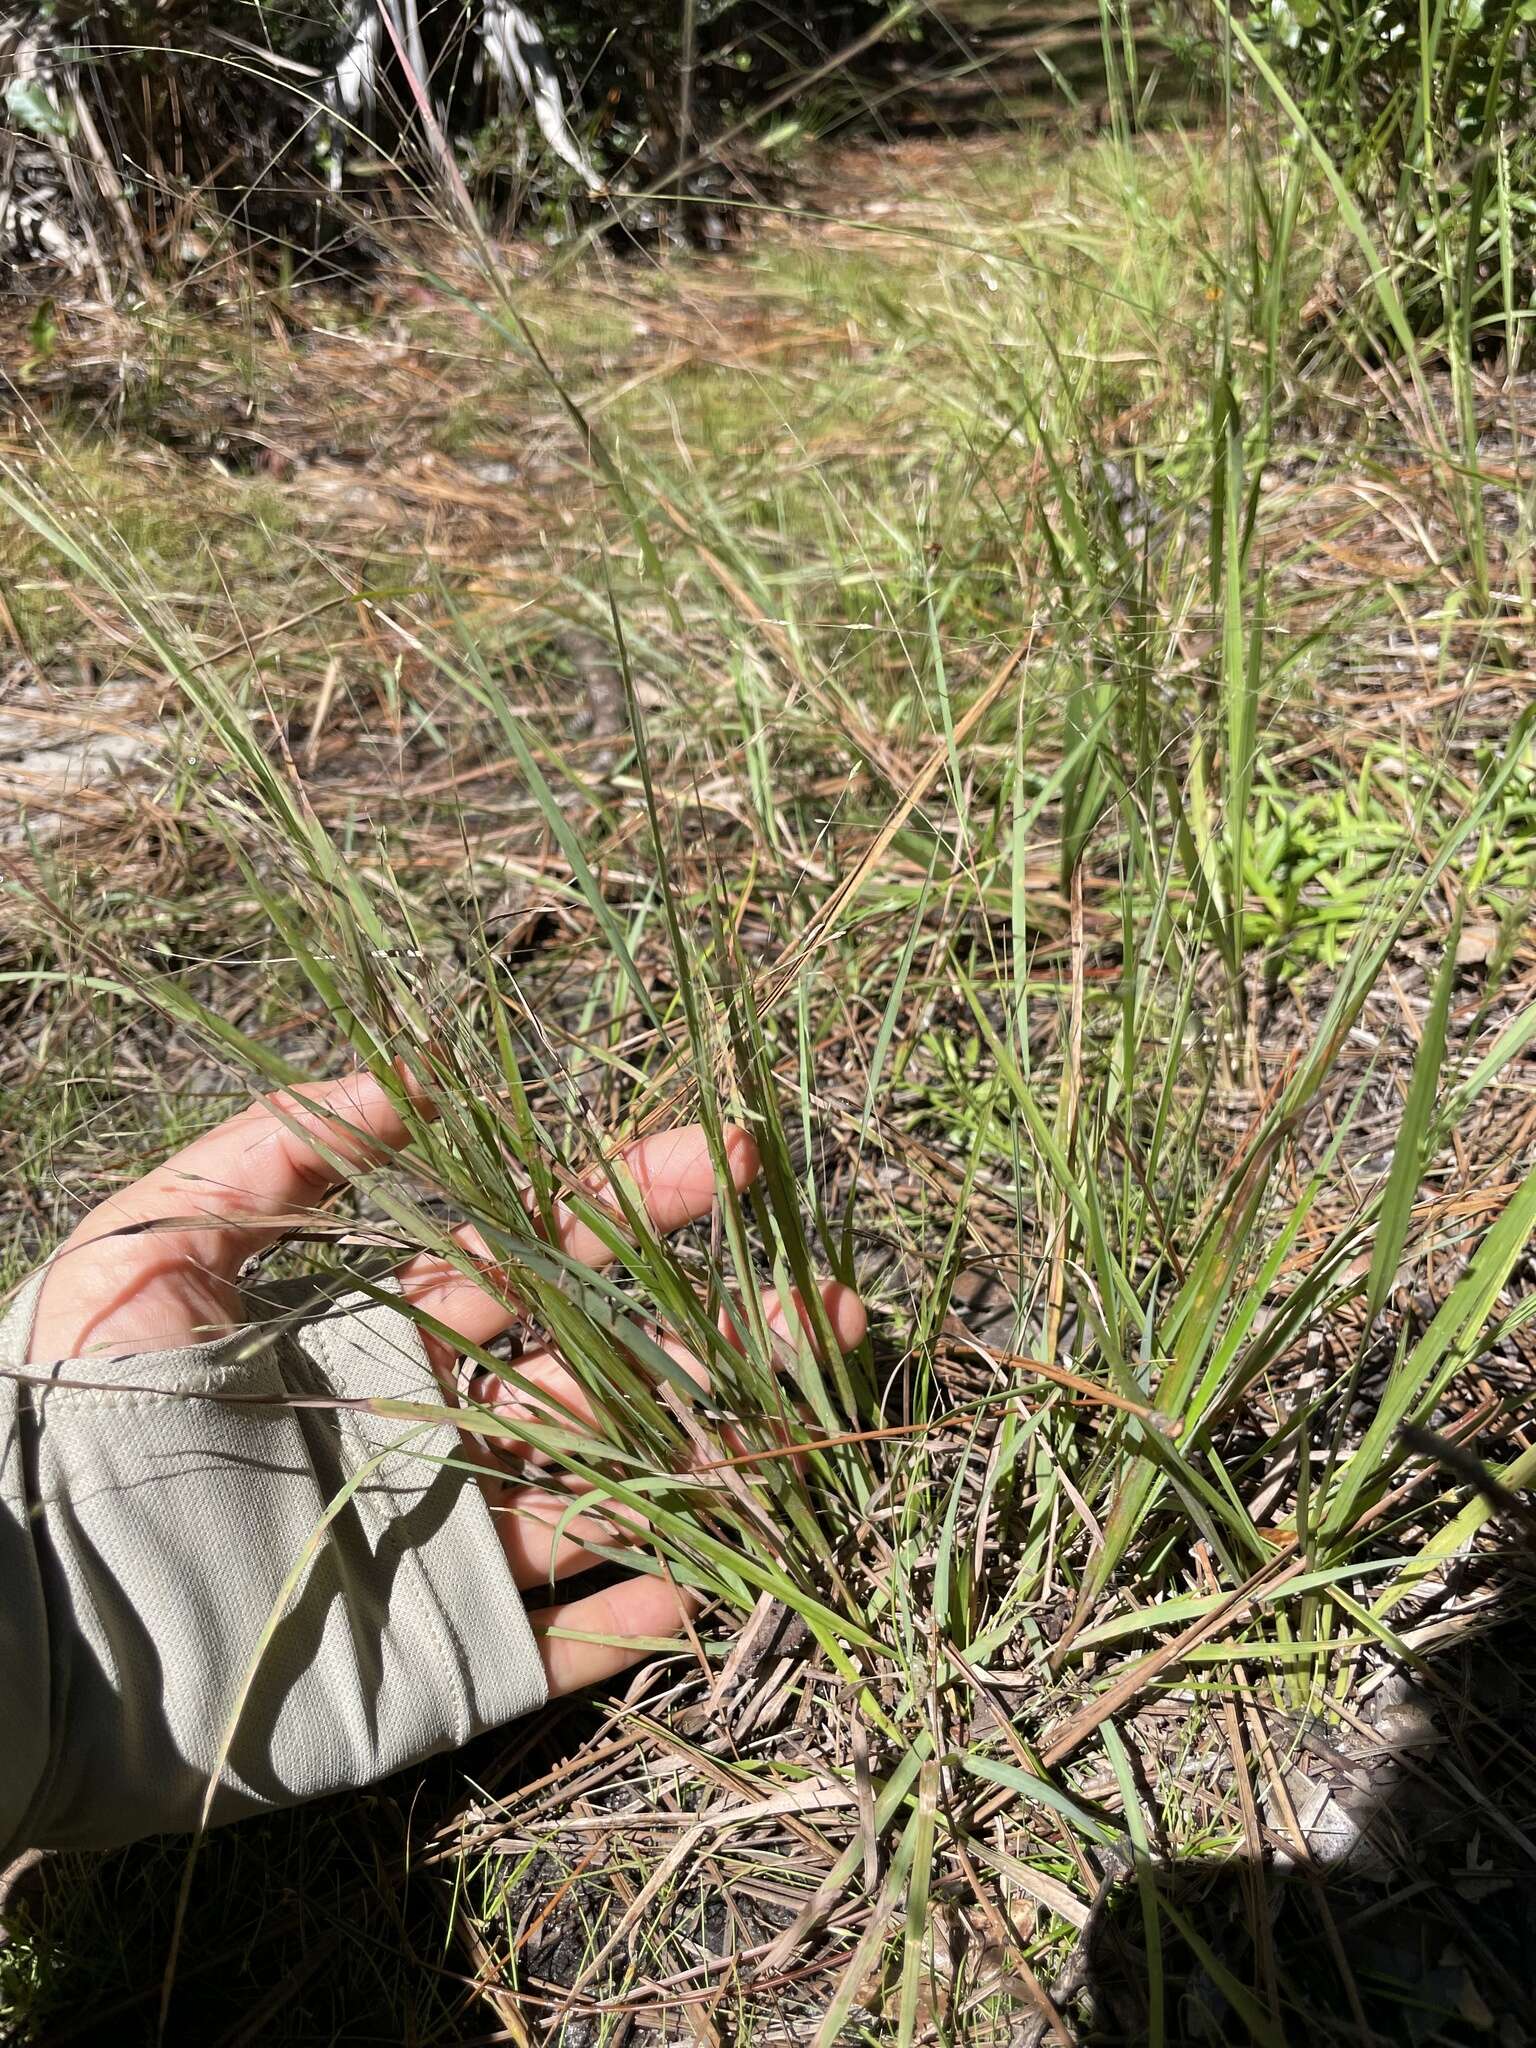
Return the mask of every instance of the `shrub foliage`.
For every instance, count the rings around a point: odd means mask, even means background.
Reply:
[[[591,0],[471,0],[443,8],[421,0],[296,0],[278,11],[252,0],[23,0],[0,18],[0,263],[38,256],[79,269],[165,239],[166,224],[236,226],[246,239],[290,247],[334,238],[340,220],[386,170],[397,209],[402,184],[441,175],[440,129],[480,198],[522,214],[565,202],[573,192],[653,186],[707,150],[713,138],[750,129],[750,112],[795,78],[824,72],[828,56],[861,39],[874,46],[893,10],[869,0],[779,6],[748,0],[640,0],[620,11]]]
[[[1536,136],[1532,100],[1536,0],[1328,0],[1243,0],[1230,10],[1238,65],[1280,79],[1358,198],[1397,269],[1403,304],[1421,334],[1457,327],[1477,352],[1506,347],[1521,355],[1524,314],[1536,289]]]

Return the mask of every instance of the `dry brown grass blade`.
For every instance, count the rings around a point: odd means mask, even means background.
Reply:
[[[1259,1995],[1272,2020],[1277,2017],[1275,1964],[1272,1927],[1267,1905],[1263,1831],[1253,1791],[1249,1754],[1235,1697],[1229,1691],[1220,1700],[1220,1712],[1230,1760],[1244,1838],[1243,1884],[1250,1934],[1254,1945]],[[1206,1548],[1202,1544],[1198,1561],[1209,1590],[1219,1592],[1219,1583]],[[1239,1664],[1232,1672],[1232,1684],[1244,1695],[1248,1690],[1247,1672]]]
[[[1274,1592],[1307,1569],[1305,1559],[1276,1557],[1268,1562],[1206,1615],[1199,1618],[1166,1644],[1126,1669],[1106,1690],[1046,1736],[1039,1753],[1048,1768],[1065,1760],[1103,1724],[1119,1713],[1156,1678],[1178,1665],[1188,1652],[1215,1637],[1223,1627],[1240,1616],[1259,1595]]]
[[[474,1973],[473,1995],[491,2009],[515,2048],[533,2048],[536,2036],[529,2024],[516,1995],[504,1982],[498,1957],[460,1908],[453,1916],[454,1933]]]
[[[1075,2048],[1074,2038],[1030,1962],[1019,1937],[986,1889],[966,1848],[961,1828],[951,1822],[950,1843],[999,1953],[1008,1959],[1008,1969],[1024,1987],[1046,2029],[1062,2048]]]
[[[1262,1714],[1254,1697],[1245,1690],[1244,1712],[1254,1744],[1254,1753],[1263,1762],[1267,1792],[1290,1838],[1300,1869],[1309,1881],[1321,1925],[1362,2042],[1373,2035],[1348,1954],[1312,1849],[1290,1796],[1284,1772],[1276,1756]]]
[[[1181,1434],[1183,1425],[1179,1419],[1162,1415],[1148,1405],[1118,1393],[1063,1367],[1039,1358],[977,1346],[979,1351],[994,1362],[1014,1370],[1032,1374],[1071,1391],[1087,1402],[1129,1414],[1174,1440]]]
[[[950,742],[940,739],[912,779],[899,802],[850,872],[836,887],[807,926],[802,936],[769,973],[761,993],[764,1006],[771,1009],[788,991],[810,957],[823,944],[877,869],[894,841],[943,768],[950,751]],[[1032,634],[1008,656],[954,727],[953,744],[956,751],[965,744],[997,703],[1032,649]]]

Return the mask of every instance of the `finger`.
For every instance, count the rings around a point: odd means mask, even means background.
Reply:
[[[819,1289],[826,1320],[840,1352],[855,1350],[867,1332],[867,1313],[856,1291],[841,1282],[830,1280],[822,1282]],[[762,1297],[765,1320],[770,1334],[786,1342],[793,1342],[792,1323],[776,1289],[768,1289]],[[813,1323],[801,1291],[797,1288],[790,1290],[796,1323],[818,1349],[820,1344],[819,1332]],[[738,1352],[744,1349],[744,1339],[734,1312],[722,1312],[720,1328]]]
[[[594,1510],[571,1515],[572,1493],[527,1486],[491,1486],[486,1489],[494,1525],[515,1584],[522,1591],[545,1585],[606,1561],[601,1551],[630,1546],[648,1533],[643,1521],[617,1509],[611,1514]]]
[[[590,1428],[594,1420],[593,1404],[581,1385],[552,1349],[540,1346],[526,1351],[514,1363],[515,1378],[488,1372],[476,1374],[469,1384],[469,1399],[477,1406],[489,1408],[502,1420],[540,1423],[545,1426]],[[680,1341],[663,1337],[659,1347],[704,1391],[710,1383],[707,1367]]]
[[[465,1348],[482,1348],[504,1333],[519,1316],[515,1295],[498,1279],[488,1247],[478,1233],[468,1226],[453,1235],[482,1269],[475,1277],[442,1256],[425,1254],[402,1265],[396,1277],[404,1298],[460,1338]],[[662,1235],[707,1214],[720,1193],[704,1131],[697,1125],[638,1141],[619,1156],[642,1196],[651,1225]],[[558,1204],[553,1215],[560,1249],[584,1264],[595,1267],[609,1263],[610,1248],[591,1226],[581,1221],[567,1205]],[[726,1159],[736,1192],[745,1189],[761,1170],[758,1149],[746,1131],[728,1124],[724,1132]],[[606,1173],[587,1178],[594,1202],[621,1217]],[[424,1332],[435,1363],[441,1368],[448,1354],[444,1341]]]
[[[506,1281],[503,1269],[476,1227],[467,1225],[454,1229],[450,1235],[476,1269],[473,1276],[448,1256],[424,1252],[398,1268],[395,1278],[404,1302],[453,1334],[450,1339],[422,1325],[419,1331],[430,1362],[449,1391],[453,1391],[454,1368],[464,1349],[481,1349],[509,1330],[520,1314],[519,1302]]]
[[[90,1213],[76,1229],[52,1267],[40,1295],[31,1348],[33,1359],[68,1357],[110,1343],[118,1348],[149,1349],[215,1334],[239,1321],[241,1311],[236,1279],[245,1260],[290,1227],[296,1213],[308,1212],[352,1167],[373,1163],[406,1143],[409,1130],[387,1089],[369,1073],[356,1074],[267,1098],[206,1134]],[[423,1116],[432,1111],[415,1084],[402,1083]],[[84,1247],[105,1240],[111,1248],[94,1257],[77,1257]]]
[[[549,1347],[539,1347],[526,1352],[516,1361],[517,1382],[489,1372],[480,1373],[470,1382],[469,1397],[477,1406],[490,1408],[503,1419],[588,1428],[593,1422],[592,1404],[576,1378]],[[828,1279],[820,1288],[824,1311],[840,1349],[851,1350],[864,1338],[868,1319],[857,1293],[842,1283]],[[709,1371],[693,1352],[674,1339],[662,1339],[662,1349],[705,1392],[712,1385]],[[763,1294],[764,1316],[771,1334],[788,1343],[791,1325],[776,1289]],[[745,1344],[733,1315],[722,1312],[720,1329],[739,1353]],[[814,1340],[815,1334],[809,1313],[799,1290],[791,1296],[800,1327]],[[543,1453],[529,1452],[529,1458],[543,1462]]]
[[[697,1594],[650,1575],[638,1575],[577,1600],[546,1607],[529,1614],[544,1665],[550,1696],[554,1699],[607,1679],[654,1653],[651,1640],[676,1635],[703,1602]],[[556,1628],[599,1640],[577,1640],[550,1632]]]
[[[271,1095],[193,1142],[87,1218],[72,1240],[84,1243],[134,1225],[185,1218],[207,1218],[209,1228],[197,1231],[199,1260],[208,1269],[232,1277],[249,1256],[283,1233],[296,1215],[309,1211],[353,1169],[375,1163],[408,1142],[409,1130],[388,1090],[370,1073],[352,1073],[335,1081]],[[406,1083],[419,1108],[430,1115],[425,1099]]]
[[[623,1149],[618,1160],[637,1188],[652,1226],[663,1236],[709,1213],[720,1191],[704,1128],[692,1125],[645,1138]],[[582,1264],[601,1268],[612,1256],[606,1241],[563,1203],[555,1206],[556,1235],[562,1250]],[[750,1135],[739,1126],[728,1124],[722,1128],[726,1163],[734,1190],[744,1192],[761,1170],[760,1152]],[[623,1213],[612,1191],[612,1174],[599,1171],[585,1181],[594,1204],[621,1220]]]

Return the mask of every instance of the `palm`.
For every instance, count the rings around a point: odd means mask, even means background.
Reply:
[[[401,1146],[409,1134],[387,1091],[369,1076],[358,1075],[278,1099],[282,1113],[264,1101],[212,1131],[86,1216],[51,1268],[39,1299],[31,1346],[33,1362],[167,1350],[221,1334],[244,1320],[239,1275],[244,1263],[325,1198],[341,1178],[338,1163],[363,1164]],[[664,1578],[641,1573],[603,1591],[532,1612],[551,1694],[565,1693],[608,1677],[642,1655],[626,1638],[652,1638],[675,1631],[685,1616],[687,1599]],[[600,1516],[564,1521],[571,1495],[552,1486],[507,1485],[488,1472],[483,1479],[510,1569],[520,1589],[570,1577],[595,1561],[588,1545],[622,1539]],[[670,1231],[709,1212],[717,1191],[705,1135],[691,1126],[631,1146],[623,1160],[658,1231]],[[397,1275],[402,1297],[474,1350],[505,1332],[518,1310],[492,1275],[479,1282],[445,1259],[423,1255],[406,1263]],[[553,1352],[538,1348],[519,1359],[519,1377],[582,1419],[591,1416],[581,1391]],[[608,1256],[602,1238],[574,1214],[561,1209],[556,1216],[561,1250],[594,1266]],[[862,1309],[848,1290],[829,1285],[825,1297],[835,1335],[845,1344],[857,1343],[865,1327]],[[734,1186],[745,1188],[760,1169],[756,1148],[745,1131],[730,1129],[726,1149]],[[429,1335],[428,1354],[450,1400],[461,1351]],[[476,1397],[516,1407],[528,1401],[482,1377]],[[668,1347],[700,1379],[703,1370],[678,1347]],[[484,1249],[467,1230],[458,1235],[477,1254]],[[783,1312],[770,1300],[770,1321],[783,1327]]]

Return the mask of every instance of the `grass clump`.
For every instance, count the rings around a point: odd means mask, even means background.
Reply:
[[[1526,361],[1529,343],[1523,311],[1532,296],[1532,211],[1536,204],[1536,163],[1527,120],[1532,90],[1532,15],[1525,5],[1486,6],[1479,0],[1420,7],[1417,0],[1384,0],[1363,9],[1343,0],[1277,0],[1274,6],[1213,9],[1216,40],[1202,46],[1206,61],[1235,63],[1236,70],[1288,99],[1364,209],[1400,293],[1411,331],[1449,343],[1453,336],[1478,356],[1504,355],[1512,367]],[[1360,282],[1352,265],[1339,282],[1342,289]]]

